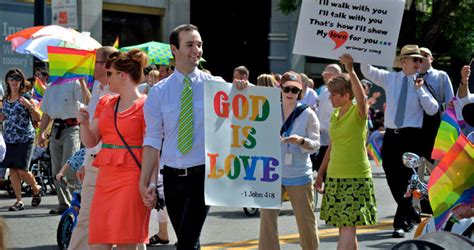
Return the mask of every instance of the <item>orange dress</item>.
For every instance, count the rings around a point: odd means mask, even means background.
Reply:
[[[126,148],[113,149],[109,148],[102,148],[92,164],[99,169],[96,181],[96,186],[90,210],[89,244],[123,244],[148,243],[148,226],[150,211],[143,203],[139,190],[140,169]],[[142,146],[145,128],[143,108],[146,97],[142,96],[131,108],[117,114],[117,125],[120,132],[129,146]],[[99,119],[98,128],[104,144],[124,145],[117,133],[114,124],[114,110],[118,97],[106,96],[99,100],[94,117]],[[142,157],[142,148],[131,148],[141,163]]]

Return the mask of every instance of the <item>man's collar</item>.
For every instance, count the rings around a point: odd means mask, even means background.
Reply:
[[[196,78],[197,78],[199,70],[196,67],[190,74],[186,75],[185,75],[182,73],[176,68],[174,72],[179,82],[184,82],[184,79],[187,75],[191,80],[193,83]]]

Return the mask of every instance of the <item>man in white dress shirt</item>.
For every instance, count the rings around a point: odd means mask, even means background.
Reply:
[[[384,138],[382,152],[382,157],[383,167],[386,174],[387,181],[393,196],[398,205],[393,223],[394,231],[391,237],[400,238],[404,237],[405,233],[413,229],[413,222],[419,221],[419,216],[413,206],[411,198],[404,198],[404,194],[412,174],[412,170],[405,167],[402,162],[402,154],[405,152],[412,152],[420,155],[425,142],[424,143],[420,136],[423,119],[423,111],[429,115],[433,115],[437,112],[439,107],[437,102],[425,88],[422,78],[416,78],[416,74],[419,72],[421,63],[425,58],[421,55],[420,50],[417,45],[405,45],[400,52],[400,60],[403,71],[397,72],[391,72],[377,68],[365,63],[361,63],[361,70],[365,77],[384,89],[386,94],[386,108],[384,124],[386,128],[386,132]]]
[[[204,80],[225,81],[221,78],[213,76],[202,71],[197,68],[203,52],[202,48],[203,42],[196,26],[189,24],[184,24],[175,28],[170,35],[170,44],[176,64],[174,73],[153,87],[150,91],[144,106],[144,113],[146,125],[146,134],[144,140],[143,162],[139,188],[145,204],[150,207],[154,206],[153,202],[156,198],[156,187],[157,171],[160,165],[164,165],[162,170],[164,187],[164,193],[170,219],[178,239],[177,249],[200,249],[199,237],[209,209],[205,204],[204,199],[205,150],[204,133]],[[246,87],[248,83],[243,81],[234,81],[234,85],[239,89]],[[181,133],[184,129],[185,133]]]

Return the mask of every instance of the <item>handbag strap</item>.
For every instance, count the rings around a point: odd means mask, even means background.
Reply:
[[[301,105],[296,107],[282,126],[280,130],[280,135],[282,135],[289,129],[296,118],[307,108],[308,108],[308,105],[304,104]]]
[[[119,130],[117,124],[117,116],[118,108],[120,100],[120,96],[119,96],[115,107],[114,116],[114,125],[117,132],[121,140],[129,152],[131,154],[139,169],[141,170],[141,164],[136,156],[133,152],[130,147],[126,142]]]

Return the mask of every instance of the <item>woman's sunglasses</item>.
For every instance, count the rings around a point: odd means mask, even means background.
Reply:
[[[17,75],[15,75],[7,77],[7,80],[12,81],[21,81],[22,79],[23,78]]]
[[[282,87],[282,91],[285,93],[289,93],[290,92],[294,94],[297,94],[302,90],[296,87]]]

